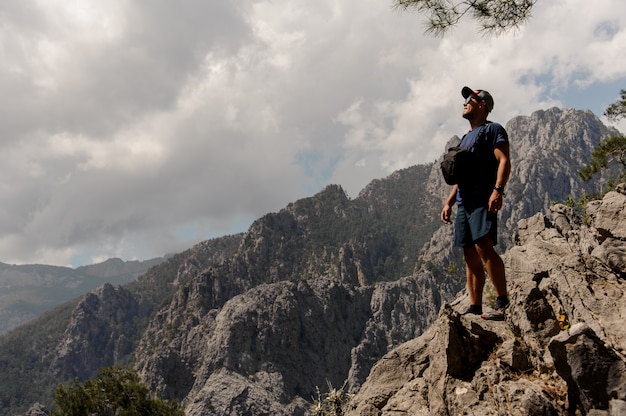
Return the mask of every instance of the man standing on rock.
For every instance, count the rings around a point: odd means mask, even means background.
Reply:
[[[466,86],[462,90],[462,96],[465,100],[463,106],[463,117],[469,121],[471,129],[462,139],[461,146],[471,148],[475,159],[472,171],[462,183],[454,185],[444,204],[441,214],[441,220],[446,224],[452,224],[451,215],[454,204],[458,206],[455,220],[454,247],[463,247],[466,266],[467,288],[471,305],[465,313],[480,315],[485,319],[496,320],[504,320],[504,309],[510,304],[507,293],[504,263],[493,247],[497,242],[497,213],[503,205],[504,188],[509,178],[511,167],[510,163],[508,134],[502,125],[488,121],[487,117],[494,107],[494,102],[490,93],[484,90],[473,90]],[[487,314],[482,312],[482,295],[485,283],[485,268],[490,277],[497,295],[495,309]]]

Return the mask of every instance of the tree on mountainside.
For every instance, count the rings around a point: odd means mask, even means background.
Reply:
[[[615,183],[624,179],[626,170],[626,137],[622,134],[618,134],[609,137],[601,141],[597,147],[593,150],[591,162],[585,166],[578,174],[585,181],[589,181],[595,174],[605,170],[612,165],[617,164],[621,165],[621,174],[617,178],[613,178],[611,182]],[[614,122],[618,121],[626,116],[626,90],[621,90],[620,94],[621,98],[617,101],[609,106],[604,114],[609,120]]]
[[[442,35],[460,22],[462,18],[469,16],[478,22],[481,31],[487,34],[501,34],[524,24],[530,17],[532,9],[537,0],[394,0],[394,7],[400,9],[415,9],[419,13],[426,15],[428,24],[426,32],[436,35]]]
[[[615,135],[605,139],[593,150],[591,162],[585,166],[579,173],[579,176],[585,181],[589,181],[597,173],[606,169],[612,164],[617,163],[622,166],[622,172],[621,177],[615,178],[619,180],[624,176],[624,172],[626,169],[626,136],[622,135]]]
[[[148,389],[141,383],[138,375],[134,370],[116,367],[103,368],[94,380],[89,380],[82,384],[74,382],[66,386],[61,385],[57,387],[55,401],[59,409],[52,412],[51,416],[117,415],[122,416],[185,416],[182,408],[176,403],[171,403],[151,397]]]

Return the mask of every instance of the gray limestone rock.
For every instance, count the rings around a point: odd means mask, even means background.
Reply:
[[[519,222],[515,246],[504,255],[511,303],[504,322],[493,322],[469,315],[459,315],[467,295],[443,307],[436,322],[421,336],[397,347],[376,363],[360,391],[348,405],[347,416],[367,415],[388,416],[400,414],[423,415],[564,415],[578,414],[618,416],[624,414],[626,399],[626,301],[626,283],[620,255],[626,248],[626,241],[621,235],[626,216],[623,206],[624,194],[612,191],[592,207],[591,223],[587,224],[575,218],[573,212],[562,206],[553,207],[553,221],[540,214]]]

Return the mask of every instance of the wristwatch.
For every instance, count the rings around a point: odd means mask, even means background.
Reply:
[[[494,191],[495,190],[503,196],[504,196],[504,186],[498,185],[497,185],[494,187]]]

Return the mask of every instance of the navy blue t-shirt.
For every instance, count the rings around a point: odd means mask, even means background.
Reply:
[[[469,148],[473,147],[472,151],[477,155],[478,161],[475,172],[476,179],[468,183],[459,184],[456,199],[458,205],[462,205],[468,208],[480,206],[486,206],[495,185],[498,164],[493,151],[498,143],[509,143],[508,135],[503,126],[498,123],[488,122],[486,126],[484,125],[479,126],[468,132],[463,138],[460,145]],[[481,138],[479,142],[475,144],[480,135]],[[484,133],[480,134],[484,126]]]

